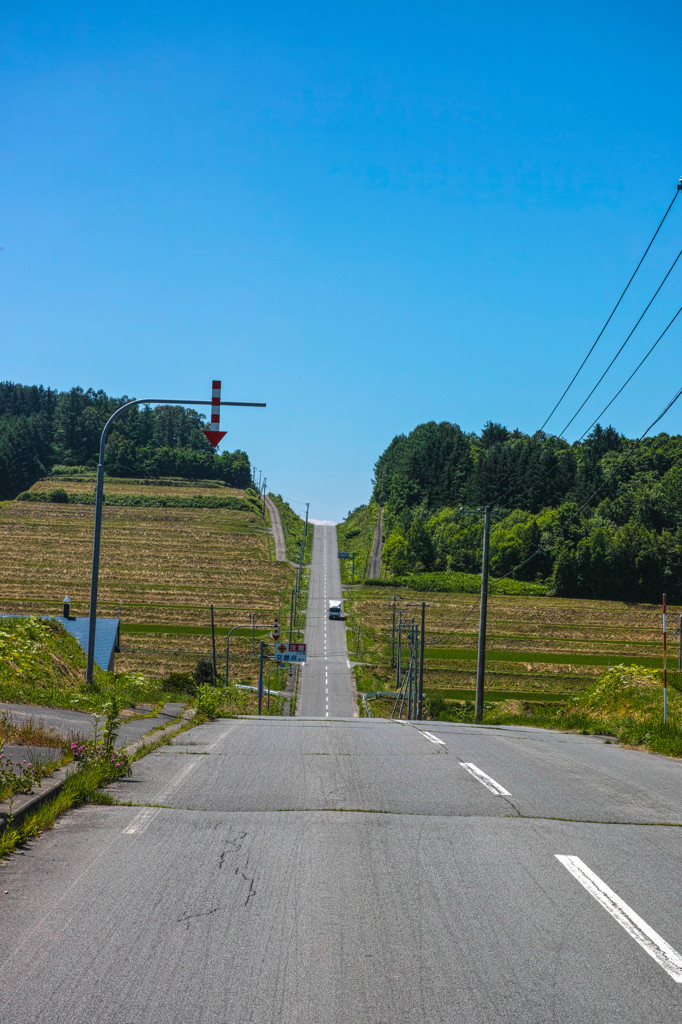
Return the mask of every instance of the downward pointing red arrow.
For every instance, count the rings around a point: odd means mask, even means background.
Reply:
[[[212,430],[205,430],[203,431],[209,442],[215,449],[227,432],[226,431]]]

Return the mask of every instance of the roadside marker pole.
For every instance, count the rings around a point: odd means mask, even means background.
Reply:
[[[664,592],[663,597],[663,721],[667,724],[667,626],[666,603],[666,595]]]
[[[264,641],[260,641],[260,662],[259,667],[258,690],[258,715],[262,715],[262,705],[264,684],[263,673],[264,645]]]
[[[211,412],[211,429],[203,431],[211,444],[215,449],[225,435],[226,431],[220,431],[221,380],[213,380],[212,385]]]

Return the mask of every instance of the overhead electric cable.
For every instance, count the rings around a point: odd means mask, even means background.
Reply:
[[[630,447],[618,464],[614,466],[603,482],[583,503],[566,522],[572,523],[604,488],[610,481],[616,472],[631,458],[639,444],[650,431],[666,414],[682,396],[682,386],[680,388],[658,416],[649,424],[638,438],[632,441]],[[503,576],[496,578],[496,582],[500,581],[509,577],[531,561],[543,550],[539,546],[534,552]]]
[[[682,249],[681,249],[647,305],[632,329],[606,368],[597,382],[558,436],[563,436],[569,427],[592,396],[620,355],[659,293],[677,263],[682,255]]]
[[[587,428],[577,441],[582,441],[589,432],[597,423],[603,415],[630,382],[648,358],[678,317],[682,311],[682,305],[677,311],[637,366],[624,383],[601,411],[593,422]]]
[[[632,275],[619,297],[607,319],[572,379],[540,428],[543,430],[565,397],[585,365],[618,308],[642,264],[668,215],[682,187],[682,177],[675,194],[656,229]]]

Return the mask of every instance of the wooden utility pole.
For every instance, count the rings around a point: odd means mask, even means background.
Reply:
[[[483,715],[485,675],[486,637],[487,613],[488,578],[490,516],[490,508],[486,505],[484,512],[483,545],[481,576],[481,588],[477,667],[476,686],[475,721],[481,724]]]

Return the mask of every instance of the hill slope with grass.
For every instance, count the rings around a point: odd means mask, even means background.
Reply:
[[[211,657],[211,605],[216,633],[216,655],[219,672],[224,672],[226,633],[232,628],[272,622],[281,605],[281,621],[288,626],[289,596],[295,572],[287,563],[275,561],[267,516],[252,492],[209,480],[185,481],[172,478],[134,480],[107,477],[105,483],[98,610],[100,615],[121,618],[121,651],[116,660],[117,671],[141,673],[149,680],[159,680],[171,673],[191,674],[200,658]],[[3,551],[3,571],[0,581],[0,613],[60,614],[64,595],[70,596],[72,615],[88,614],[94,508],[72,498],[91,495],[94,490],[94,472],[44,478],[31,487],[30,495],[42,496],[63,489],[68,501],[26,500],[0,503],[0,546]],[[256,682],[259,633],[242,627],[232,637],[230,653],[230,678],[248,683]],[[299,518],[289,509],[293,523]]]

